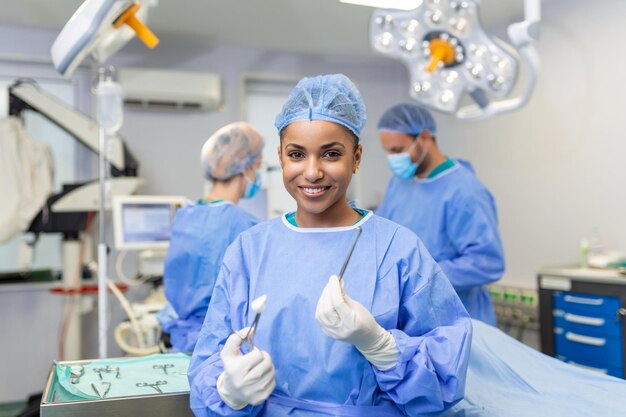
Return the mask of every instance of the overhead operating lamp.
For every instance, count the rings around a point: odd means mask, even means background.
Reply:
[[[370,22],[370,41],[374,50],[386,56],[401,60],[408,68],[411,80],[410,96],[422,104],[432,109],[453,114],[462,119],[480,119],[521,108],[528,102],[535,84],[539,61],[534,45],[537,39],[540,19],[540,0],[524,0],[525,20],[508,26],[508,33],[512,46],[489,35],[482,29],[479,17],[479,0],[416,0],[413,10],[375,9]],[[520,65],[523,61],[528,66],[528,76],[518,95],[511,97],[519,81]],[[474,103],[460,107],[462,97],[470,95]],[[348,1],[360,3],[360,0]]]
[[[102,64],[136,35],[151,49],[158,44],[158,38],[143,24],[148,6],[156,5],[156,0],[85,0],[66,24],[53,44],[51,51],[54,67],[65,76],[70,76],[73,72],[88,56],[97,64]],[[105,200],[111,195],[105,184],[107,161],[111,159],[106,157],[107,138],[115,135],[122,123],[122,93],[121,88],[104,69],[100,67],[98,84],[96,91],[98,106],[99,144],[99,182],[100,186],[99,209],[98,280],[98,326],[99,354],[101,358],[107,357],[107,251],[104,226]]]
[[[87,57],[91,57],[96,63],[102,64],[136,35],[150,48],[154,48],[158,44],[159,40],[142,21],[146,19],[149,6],[155,6],[156,1],[136,0],[85,0],[64,27],[52,45],[51,52],[54,66],[63,76],[70,76],[74,71]]]

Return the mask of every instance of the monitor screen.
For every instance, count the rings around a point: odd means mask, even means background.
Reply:
[[[139,249],[157,249],[166,248],[169,244],[176,210],[184,204],[184,198],[167,196],[127,196],[115,198],[113,211],[116,249],[120,250]]]

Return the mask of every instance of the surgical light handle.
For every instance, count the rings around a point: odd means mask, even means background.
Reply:
[[[482,108],[477,105],[465,106],[457,111],[456,116],[461,119],[484,119],[499,114],[516,110],[524,106],[529,101],[536,82],[537,74],[540,64],[537,52],[533,45],[538,39],[539,35],[539,24],[541,20],[541,15],[540,10],[541,0],[524,0],[524,21],[511,24],[507,30],[508,36],[517,49],[522,59],[526,64],[529,69],[528,79],[522,93],[518,97],[511,99],[492,102]]]

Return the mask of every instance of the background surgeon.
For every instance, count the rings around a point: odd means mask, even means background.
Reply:
[[[196,416],[411,416],[444,410],[462,398],[471,338],[471,321],[445,275],[413,232],[399,225],[348,204],[345,196],[353,174],[358,170],[362,153],[359,137],[366,120],[364,103],[358,90],[346,76],[339,74],[302,79],[290,94],[275,122],[280,138],[279,154],[285,188],[296,201],[298,210],[260,224],[242,233],[227,250],[189,371],[191,407]],[[267,295],[267,304],[257,328],[253,349],[241,339],[254,317],[250,302],[261,295]],[[361,234],[341,282],[337,276],[360,229]]]
[[[441,153],[435,139],[436,125],[431,115],[427,110],[412,104],[399,104],[386,111],[379,121],[378,128],[382,146],[388,153],[388,163],[394,175],[389,182],[383,201],[378,209],[377,214],[409,228],[419,236],[453,285],[471,317],[495,325],[495,313],[488,293],[484,285],[500,279],[504,271],[504,254],[498,229],[496,208],[494,198],[484,185],[479,181],[468,162],[448,158]]]
[[[207,197],[178,210],[173,227],[172,238],[165,260],[164,271],[164,285],[166,297],[176,314],[168,319],[162,320],[163,331],[170,333],[173,350],[191,354],[197,341],[223,257],[227,247],[241,232],[256,224],[257,220],[250,214],[236,205],[241,198],[251,198],[261,186],[260,167],[264,142],[260,134],[248,123],[238,122],[223,127],[214,133],[205,143],[200,154],[206,180],[212,181],[212,189]]]

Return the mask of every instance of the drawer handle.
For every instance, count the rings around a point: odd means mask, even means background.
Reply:
[[[604,300],[602,299],[597,299],[578,297],[573,296],[569,295],[565,295],[563,299],[567,302],[579,304],[591,305],[598,306],[603,304]]]
[[[595,346],[604,346],[606,343],[606,339],[587,336],[580,335],[570,332],[566,332],[565,337],[567,340],[579,343]]]
[[[602,326],[605,324],[605,320],[601,318],[596,318],[566,313],[564,316],[564,319],[569,322],[574,323],[587,325],[594,326]]]
[[[567,363],[580,368],[585,369],[592,371],[601,373],[606,374],[608,373],[608,369],[598,368],[593,367],[580,364],[577,363],[573,361],[568,361]]]

